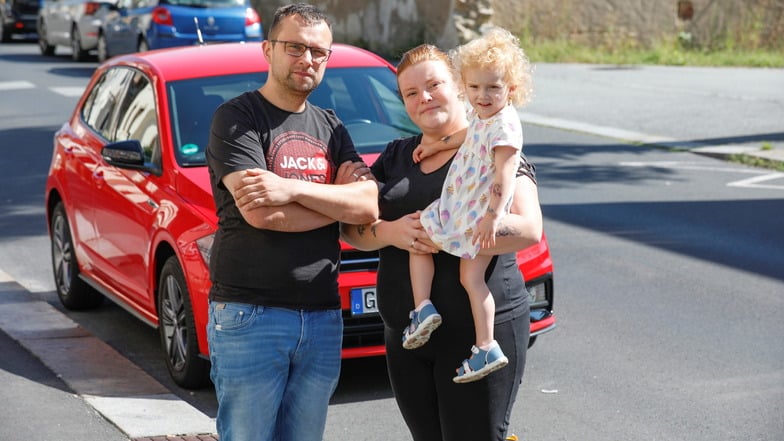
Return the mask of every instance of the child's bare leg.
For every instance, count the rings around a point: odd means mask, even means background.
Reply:
[[[475,347],[471,347],[471,354],[469,358],[463,361],[456,371],[456,376],[452,379],[456,383],[466,383],[476,381],[507,365],[509,360],[503,353],[499,345],[494,339],[494,327],[495,305],[493,297],[484,279],[484,275],[492,256],[478,256],[474,259],[460,259],[460,281],[468,293],[475,325],[476,339]]]
[[[425,301],[429,301],[430,297],[432,282],[434,275],[434,264],[432,256],[428,254],[418,254],[410,253],[409,257],[410,275],[415,309],[419,310]]]
[[[494,321],[495,305],[494,300],[484,279],[486,270],[492,257],[479,255],[472,259],[461,259],[460,264],[460,277],[461,283],[468,293],[475,326],[476,338],[476,346],[482,349],[487,350],[489,346],[494,340]]]

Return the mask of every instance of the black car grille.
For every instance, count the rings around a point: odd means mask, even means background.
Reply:
[[[384,344],[384,327],[380,316],[376,315],[360,317],[352,317],[351,312],[343,310],[343,314],[344,324],[343,347],[347,348],[371,346]]]
[[[343,348],[349,348],[371,346],[384,344],[384,328],[382,320],[378,314],[367,315],[356,317],[352,315],[350,310],[343,310],[344,325]],[[349,272],[364,271],[375,272],[378,267],[378,251],[363,251],[352,249],[342,251],[340,267],[340,272]]]
[[[365,271],[376,271],[378,267],[378,263],[379,259],[377,251],[362,251],[354,249],[349,250],[343,250],[341,254],[340,271],[342,272]]]

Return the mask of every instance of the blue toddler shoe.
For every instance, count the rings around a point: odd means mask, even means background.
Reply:
[[[403,342],[403,347],[407,349],[415,349],[427,343],[432,332],[440,326],[442,319],[440,315],[432,304],[428,303],[419,312],[412,310],[409,315],[411,319],[410,325],[404,331],[402,340]]]

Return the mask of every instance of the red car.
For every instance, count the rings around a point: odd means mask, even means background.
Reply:
[[[60,301],[69,309],[97,308],[106,296],[152,327],[158,327],[169,372],[177,384],[188,389],[207,385],[209,365],[206,336],[207,298],[210,287],[208,264],[217,219],[205,160],[205,151],[212,114],[219,104],[245,91],[256,89],[264,82],[268,68],[259,45],[236,43],[161,50],[112,58],[97,69],[69,120],[55,134],[52,160],[46,186],[46,203],[54,277]],[[359,152],[370,164],[391,139],[418,133],[405,111],[397,91],[394,67],[375,54],[350,46],[335,44],[324,81],[310,97],[315,104],[334,109],[346,125]],[[376,309],[375,294],[377,253],[362,252],[343,245],[339,281],[345,324],[343,358],[384,355],[383,326]],[[546,241],[519,253],[519,261],[531,294],[532,336],[554,328],[552,265]]]

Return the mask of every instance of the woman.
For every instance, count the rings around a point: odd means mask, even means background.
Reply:
[[[514,252],[538,242],[542,235],[542,221],[533,169],[524,158],[515,182],[515,191],[511,214],[505,216],[494,247],[480,250],[484,254],[497,255],[489,264],[487,282],[496,303],[494,334],[510,363],[506,368],[480,381],[468,384],[454,384],[455,361],[464,358],[465,348],[475,342],[474,328],[468,296],[459,281],[459,258],[436,250],[421,227],[418,212],[438,197],[450,163],[464,137],[467,124],[466,113],[447,55],[432,45],[421,45],[405,53],[398,67],[398,84],[408,114],[422,131],[420,135],[391,142],[370,169],[381,186],[379,198],[380,219],[372,224],[357,226],[343,225],[343,239],[359,249],[368,250],[379,249],[380,257],[377,285],[379,310],[384,321],[389,376],[398,405],[415,441],[454,440],[486,441],[505,439],[512,407],[522,378],[529,335],[529,312],[524,282],[517,268]],[[432,336],[429,344],[414,350],[403,349],[400,336],[409,324],[409,311],[413,309],[408,260],[409,252],[434,253],[435,271],[431,295],[443,318],[441,329]],[[418,144],[447,143],[450,147],[415,163],[413,153]]]

